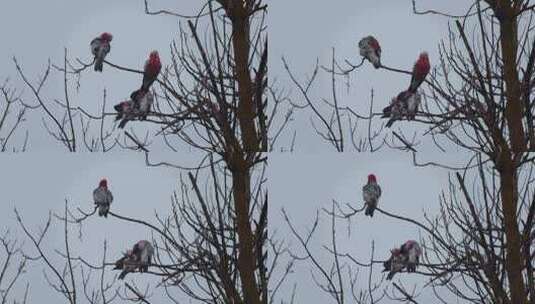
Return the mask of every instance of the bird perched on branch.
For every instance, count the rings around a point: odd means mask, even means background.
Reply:
[[[120,259],[115,262],[115,266],[112,270],[122,270],[118,277],[121,280],[123,280],[127,274],[131,272],[135,272],[135,271],[138,266],[135,255],[133,254],[132,250],[127,250]]]
[[[408,91],[415,93],[419,86],[422,84],[430,70],[430,64],[428,55],[426,52],[422,52],[419,56],[413,67],[411,80]]]
[[[395,121],[403,119],[405,117],[410,120],[414,119],[420,103],[421,103],[421,95],[417,92],[412,92],[408,90],[400,92],[396,97],[394,97],[391,101],[390,105],[384,108],[382,118],[390,118],[386,125],[389,129]]]
[[[402,271],[405,266],[405,259],[404,255],[402,255],[401,251],[399,248],[395,248],[390,250],[391,252],[391,256],[388,260],[383,263],[384,268],[382,272],[389,272],[386,279],[391,280],[395,274],[401,271]]]
[[[360,40],[358,45],[359,47],[359,54],[373,64],[373,65],[377,70],[381,65],[380,60],[381,52],[381,48],[378,41],[372,36],[366,36]]]
[[[409,240],[402,245],[400,249],[401,254],[403,255],[406,261],[406,265],[408,273],[409,272],[415,272],[417,267],[419,263],[419,259],[422,253],[420,246],[417,242],[413,240]]]
[[[133,101],[131,100],[121,101],[120,103],[115,105],[114,108],[117,112],[116,116],[115,121],[120,120],[121,120],[118,127],[122,129],[123,128],[124,128],[127,122],[131,120],[134,120],[136,116],[135,112],[135,105]]]
[[[381,195],[381,188],[377,183],[376,178],[374,174],[368,174],[368,180],[367,184],[363,186],[362,191],[364,201],[366,205],[365,215],[370,215],[368,216],[373,217],[374,211],[377,206],[379,199]]]
[[[152,262],[152,257],[154,253],[154,249],[151,243],[145,240],[141,240],[136,243],[133,248],[126,251],[120,259],[115,262],[115,266],[114,270],[122,270],[118,278],[122,280],[128,273],[137,271],[142,272],[147,272],[149,267]]]
[[[99,36],[93,39],[90,44],[92,54],[94,55],[94,70],[97,71],[102,72],[104,59],[105,59],[106,55],[110,52],[111,48],[110,42],[112,41],[113,37],[110,33],[104,32]]]
[[[138,115],[140,120],[146,120],[147,115],[150,111],[152,105],[154,101],[154,96],[150,91],[146,91],[142,89],[135,90],[130,96],[134,106],[135,114]]]
[[[152,262],[152,257],[154,253],[154,249],[152,245],[148,240],[142,240],[137,242],[134,246],[132,250],[133,255],[135,256],[138,263],[140,273],[141,272],[147,272],[149,266]]]
[[[145,61],[143,79],[141,89],[146,92],[147,92],[156,79],[159,74],[162,67],[158,52],[154,50],[149,54],[149,58]]]
[[[93,191],[93,196],[94,202],[98,210],[98,215],[101,216],[107,217],[111,204],[113,200],[113,196],[111,192],[108,188],[106,179],[102,179],[99,183],[98,187]]]

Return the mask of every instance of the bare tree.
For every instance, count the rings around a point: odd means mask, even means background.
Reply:
[[[181,292],[197,302],[208,303],[265,303],[269,302],[268,282],[271,271],[267,264],[267,249],[274,255],[272,264],[274,268],[280,249],[275,242],[267,239],[267,193],[263,186],[266,157],[264,153],[277,137],[268,138],[268,130],[274,119],[267,115],[267,38],[266,25],[267,5],[261,0],[209,0],[204,2],[198,12],[189,15],[164,9],[155,10],[144,0],[145,14],[182,19],[176,39],[170,45],[171,61],[163,69],[152,90],[156,102],[145,120],[141,120],[123,133],[117,131],[111,118],[116,114],[108,111],[107,90],[103,91],[101,113],[91,113],[71,100],[71,93],[82,84],[79,76],[88,71],[93,63],[78,58],[71,60],[67,48],[61,66],[49,62],[42,76],[36,83],[32,82],[17,59],[13,59],[19,75],[30,90],[44,116],[45,124],[50,135],[72,152],[83,150],[104,152],[119,148],[143,151],[148,166],[165,166],[188,171],[189,183],[182,181],[181,194],[175,197],[169,213],[156,218],[157,224],[151,224],[148,219],[136,219],[110,212],[112,216],[120,220],[144,225],[154,233],[158,270],[149,273],[162,278],[161,284],[173,301],[175,292]],[[199,165],[192,168],[170,161],[152,163],[149,156],[152,149],[162,149],[152,143],[158,140],[170,151],[198,150],[201,160]],[[56,275],[57,282],[49,282],[72,303],[76,302],[76,289],[86,285],[77,283],[71,269],[68,281]],[[64,83],[64,96],[57,98],[44,96],[41,91],[52,74],[62,76]],[[64,256],[68,270],[73,263],[101,272],[107,265],[105,254],[101,266],[70,256],[66,243]],[[119,295],[125,299],[150,303],[146,292],[127,284],[125,292]],[[67,211],[68,216],[61,217],[65,224],[79,222],[93,214],[80,209],[81,215],[74,215],[72,210]],[[141,70],[106,61],[107,67],[118,72],[143,74]],[[211,186],[203,193],[197,175],[207,173]],[[36,236],[24,229],[39,251],[39,240],[44,234]],[[191,198],[186,188],[187,184],[193,187],[195,199]],[[56,267],[48,266],[53,273],[63,274]],[[44,254],[40,254],[39,261],[48,264]],[[102,296],[113,289],[104,288],[99,292]],[[147,126],[143,131],[146,135],[139,135],[141,126]],[[276,113],[276,106],[270,110]]]
[[[452,173],[448,186],[440,195],[440,212],[436,215],[423,215],[421,220],[405,214],[397,214],[381,208],[376,209],[380,216],[384,216],[413,225],[419,230],[420,240],[424,253],[419,269],[414,276],[421,276],[423,280],[418,288],[410,290],[400,282],[387,285],[383,282],[384,276],[371,277],[373,269],[385,261],[372,258],[367,262],[345,252],[341,252],[336,246],[336,235],[342,230],[337,222],[360,216],[365,208],[357,208],[361,203],[353,202],[342,205],[334,200],[331,209],[324,209],[316,218],[306,234],[300,232],[293,226],[289,215],[283,211],[283,215],[293,235],[304,253],[299,257],[318,270],[317,284],[335,299],[335,303],[347,302],[351,294],[358,303],[375,303],[385,299],[377,295],[384,295],[389,299],[404,302],[418,303],[420,294],[426,291],[442,303],[448,303],[447,297],[454,296],[463,303],[514,303],[511,299],[511,287],[507,280],[506,232],[504,226],[504,213],[501,203],[499,176],[489,164],[484,164],[479,157],[475,162],[475,167],[467,167],[464,171]],[[533,267],[532,260],[534,255],[533,238],[535,236],[532,216],[535,204],[535,167],[523,167],[520,174],[519,205],[519,216],[522,226],[521,253],[529,261],[523,266],[522,273],[527,293],[525,297],[526,303],[530,303],[533,286]],[[330,243],[321,246],[330,253],[332,266],[321,265],[322,261],[314,256],[314,237],[319,228],[321,217],[328,217],[331,221],[330,229],[332,237]],[[366,298],[356,298],[355,291],[360,295],[366,293],[365,282],[351,279],[366,269],[370,275],[368,279],[368,294]],[[356,223],[348,222],[348,231],[359,231],[358,219]],[[346,286],[340,282],[352,282]],[[344,280],[335,279],[347,276]],[[360,247],[366,244],[355,244]]]
[[[329,67],[322,70],[331,75],[333,92],[331,102],[316,98],[329,106],[323,107],[308,93],[319,70],[317,63],[312,78],[303,85],[299,82],[285,60],[286,69],[305,102],[305,107],[311,108],[321,127],[317,132],[338,151],[344,151],[344,138],[359,135],[366,138],[367,146],[354,145],[355,151],[374,150],[373,138],[384,138],[376,147],[382,144],[412,153],[415,166],[433,165],[453,170],[484,172],[477,174],[475,183],[480,189],[476,197],[484,197],[484,201],[475,202],[475,198],[468,194],[464,177],[456,175],[458,184],[463,190],[463,203],[453,210],[444,206],[445,213],[441,219],[445,224],[454,221],[460,239],[447,235],[430,234],[433,242],[447,241],[440,246],[455,248],[455,261],[446,258],[446,251],[439,251],[444,255],[440,260],[455,268],[465,277],[469,277],[476,286],[465,284],[476,296],[464,297],[468,302],[479,303],[534,303],[531,236],[533,231],[531,210],[535,204],[531,198],[533,187],[532,179],[523,180],[522,175],[532,170],[534,158],[528,151],[534,151],[534,92],[535,38],[532,30],[535,11],[533,1],[474,1],[466,13],[459,16],[433,10],[419,11],[413,1],[414,14],[430,14],[455,20],[439,48],[440,58],[426,81],[423,104],[411,124],[421,127],[410,140],[400,128],[383,135],[382,123],[378,131],[370,130],[381,113],[373,111],[373,103],[370,103],[370,111],[365,115],[338,106],[335,80],[357,70],[359,66],[346,61],[347,68],[342,67],[334,59]],[[438,161],[421,164],[416,161],[418,143],[427,137],[440,151],[462,148],[468,154],[467,167],[454,168]],[[368,121],[368,131],[358,133],[354,127],[343,128],[342,120],[352,118]],[[412,74],[408,71],[382,65],[378,72]],[[440,280],[443,273],[436,271],[432,274]],[[451,291],[457,294],[460,289],[452,287]],[[485,215],[485,223],[480,223],[481,215]],[[496,263],[489,269],[489,259]],[[490,178],[497,184],[487,184]],[[322,114],[321,109],[327,109],[327,114]]]
[[[64,296],[69,303],[110,303],[119,298],[125,300],[150,303],[152,296],[158,293],[176,303],[185,297],[200,303],[248,303],[248,284],[243,281],[241,273],[239,235],[236,228],[239,224],[234,203],[233,185],[230,172],[221,164],[211,161],[207,170],[202,168],[187,174],[187,181],[180,179],[180,188],[173,193],[169,212],[155,215],[153,220],[136,218],[110,211],[111,220],[139,225],[147,229],[155,248],[154,260],[149,269],[144,275],[156,277],[157,287],[144,290],[128,281],[122,289],[116,279],[117,272],[112,271],[117,257],[109,257],[105,242],[100,258],[95,258],[96,252],[76,256],[69,241],[69,233],[78,225],[81,232],[86,219],[94,214],[86,212],[79,208],[75,211],[68,210],[66,201],[64,213],[54,217],[50,215],[44,227],[36,234],[32,233],[23,221],[22,216],[17,212],[17,219],[25,234],[29,238],[37,252],[36,257],[27,257],[33,262],[38,262],[47,266],[46,278],[52,288]],[[269,241],[267,233],[267,193],[265,187],[265,167],[253,175],[254,182],[251,190],[250,213],[253,237],[253,263],[251,271],[255,281],[254,289],[261,303],[266,303],[271,295],[268,291],[268,281],[277,262],[268,264],[267,257]],[[55,253],[63,262],[55,264],[43,245],[45,239],[54,220],[63,226],[65,245],[62,250],[56,249]],[[270,250],[271,259],[277,261],[278,250]],[[95,279],[90,276],[95,272],[101,274]],[[83,294],[86,300],[79,300]],[[198,179],[206,180],[199,184]]]

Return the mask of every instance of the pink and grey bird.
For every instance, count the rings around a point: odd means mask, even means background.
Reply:
[[[383,263],[384,268],[382,272],[389,272],[386,279],[391,280],[395,274],[402,271],[405,266],[405,256],[400,252],[402,251],[398,248],[393,248],[395,249],[391,249],[391,257]]]
[[[93,196],[94,202],[98,210],[98,215],[101,216],[107,217],[111,204],[113,200],[113,196],[111,192],[108,188],[107,181],[106,179],[102,179],[99,183],[98,187],[93,191]]]
[[[144,67],[144,71],[142,84],[141,89],[144,91],[148,91],[151,86],[157,78],[160,72],[162,66],[158,52],[154,50],[150,53],[149,57],[146,61]]]
[[[421,101],[421,95],[417,92],[412,93],[411,91],[408,90],[400,92],[396,97],[394,97],[391,101],[390,105],[384,108],[382,118],[390,118],[386,125],[389,129],[396,120],[401,120],[405,117],[410,120],[414,119]]]
[[[115,105],[114,108],[117,112],[116,116],[115,121],[120,120],[121,120],[118,127],[122,129],[123,128],[124,128],[127,122],[135,119],[136,115],[135,105],[133,101],[131,100],[121,101],[120,103]]]
[[[152,262],[152,258],[154,254],[154,249],[152,245],[149,241],[145,240],[141,240],[136,243],[133,247],[132,252],[138,262],[140,272],[147,272],[149,267]]]
[[[107,54],[111,51],[111,46],[110,42],[112,41],[113,37],[110,33],[104,32],[99,36],[93,39],[90,44],[92,54],[94,55],[94,70],[97,71],[102,72],[103,67],[103,63]]]
[[[415,93],[419,86],[422,84],[430,70],[430,63],[428,55],[426,52],[422,52],[419,56],[413,67],[411,80],[410,85],[408,90],[413,93]]]
[[[422,253],[421,247],[420,246],[417,242],[413,240],[409,240],[402,245],[400,249],[401,254],[404,256],[406,263],[407,271],[410,272],[415,272],[416,268],[419,263],[419,259]]]
[[[374,211],[377,206],[379,199],[381,195],[381,189],[377,182],[376,178],[374,174],[369,174],[367,184],[363,186],[362,191],[363,198],[366,206],[365,215],[370,215],[368,216],[373,217]]]
[[[154,101],[154,96],[150,91],[146,91],[142,89],[138,89],[131,94],[131,99],[134,105],[135,113],[139,118],[141,120],[146,120],[147,115],[150,111],[152,105]]]
[[[127,274],[131,272],[135,272],[138,267],[138,262],[136,261],[136,257],[131,249],[129,249],[120,259],[115,262],[115,266],[112,270],[122,270],[118,277],[118,279],[123,280]]]
[[[147,272],[149,267],[152,262],[152,258],[154,254],[154,249],[151,243],[145,240],[141,240],[136,243],[133,248],[126,251],[120,259],[115,262],[115,266],[114,270],[122,270],[118,278],[122,281],[128,273],[134,272],[137,270],[140,272]]]
[[[378,41],[372,36],[366,36],[360,40],[358,44],[359,50],[360,55],[366,59],[371,62],[376,69],[380,67],[381,65],[380,59],[381,55],[381,48]]]

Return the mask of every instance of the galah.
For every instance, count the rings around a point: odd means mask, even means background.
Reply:
[[[113,37],[110,33],[104,32],[99,36],[93,39],[90,44],[92,54],[94,55],[94,70],[97,71],[102,72],[104,59],[105,59],[106,55],[110,52],[111,48],[110,42],[111,42]]]
[[[430,70],[430,64],[427,52],[422,52],[419,56],[413,67],[411,80],[408,91],[415,93],[419,86],[422,84]]]
[[[366,36],[360,40],[358,45],[359,47],[359,51],[360,55],[372,63],[377,70],[381,65],[380,60],[381,52],[381,48],[378,41],[372,36]]]
[[[136,116],[135,106],[133,101],[131,100],[121,101],[120,103],[115,105],[114,108],[117,112],[116,116],[115,121],[120,120],[121,120],[118,127],[122,129],[123,128],[124,128],[127,122],[131,120],[134,120]]]
[[[404,116],[411,120],[414,119],[420,103],[421,101],[421,97],[420,93],[416,92],[412,93],[411,91],[407,90],[399,93],[396,97],[392,98],[390,105],[384,108],[382,118],[390,118],[386,125],[389,129],[395,121],[403,119]]]
[[[93,196],[94,202],[98,209],[98,215],[101,216],[107,217],[111,204],[113,200],[113,196],[111,192],[108,188],[106,179],[102,179],[99,183],[98,187],[93,191]]]
[[[389,272],[386,279],[391,280],[395,274],[401,271],[405,266],[405,258],[400,249],[398,248],[394,248],[396,249],[391,249],[391,256],[388,260],[383,263],[384,269],[382,272]]]
[[[138,89],[132,93],[130,97],[134,104],[135,114],[140,116],[140,120],[146,120],[147,115],[150,111],[152,105],[154,101],[154,96],[150,91],[146,91],[142,89]]]
[[[408,272],[415,272],[416,268],[419,263],[419,259],[422,253],[421,247],[420,246],[417,242],[413,240],[409,240],[402,245],[400,249],[401,254],[405,257]]]
[[[136,256],[134,255],[132,250],[127,250],[126,254],[125,252],[123,256],[123,257],[116,261],[114,270],[122,270],[122,271],[118,277],[121,280],[123,280],[127,274],[131,272],[135,272],[136,268],[138,268],[138,263],[136,260]]]
[[[421,95],[420,93],[416,91],[408,96],[407,100],[406,98],[407,109],[406,111],[407,119],[412,120],[414,119],[418,110],[418,108],[421,102]]]
[[[152,245],[149,241],[145,240],[141,240],[135,244],[132,250],[132,254],[136,257],[136,261],[138,262],[140,272],[144,272],[148,271],[148,267],[152,262],[152,257],[154,253],[154,249]]]
[[[156,79],[162,67],[158,52],[154,50],[150,53],[149,57],[146,61],[144,67],[144,71],[142,84],[141,89],[144,91],[148,91],[151,86]]]
[[[376,178],[374,174],[368,174],[368,180],[367,184],[363,186],[362,191],[363,198],[366,206],[365,215],[372,217],[375,209],[377,207],[378,201],[381,195],[381,188],[377,183]]]

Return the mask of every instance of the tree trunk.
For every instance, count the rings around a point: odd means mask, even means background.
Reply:
[[[500,16],[500,42],[503,59],[504,80],[506,85],[506,95],[507,101],[505,111],[505,116],[510,136],[511,147],[514,153],[520,153],[526,151],[525,136],[522,122],[523,114],[523,106],[521,102],[520,87],[520,83],[516,64],[518,43],[517,42],[517,30],[516,11],[512,8],[510,3],[503,1],[495,8],[495,15]]]
[[[509,151],[503,151],[499,168],[501,191],[501,197],[505,227],[506,243],[506,256],[505,265],[511,293],[511,302],[517,304],[527,303],[527,296],[524,281],[522,275],[522,265],[525,265],[522,253],[522,249],[520,243],[520,235],[519,231],[517,213],[516,214],[518,197],[517,186],[517,177],[515,165],[511,159],[511,155]]]
[[[261,302],[255,275],[255,260],[253,244],[253,234],[249,217],[250,183],[250,169],[245,165],[245,161],[241,159],[241,164],[232,169],[233,183],[234,206],[237,220],[237,230],[239,246],[238,261],[238,267],[246,304],[261,304]]]
[[[239,100],[237,114],[242,134],[242,140],[244,144],[244,150],[248,152],[253,152],[258,151],[258,143],[256,128],[254,120],[255,114],[253,105],[252,82],[249,70],[249,26],[250,28],[249,17],[244,8],[237,5],[230,14],[232,20],[233,34],[233,45],[235,65],[235,70],[238,86]]]

